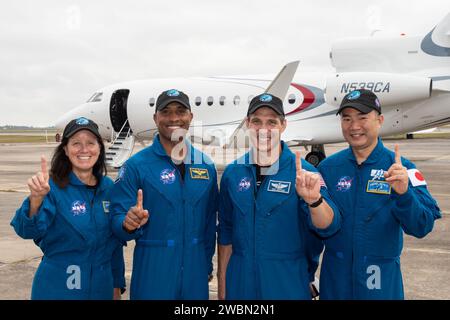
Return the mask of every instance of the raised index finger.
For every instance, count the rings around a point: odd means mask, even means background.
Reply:
[[[395,146],[395,163],[399,164],[403,164],[401,162],[401,158],[399,150],[399,147],[397,143]]]
[[[302,169],[301,160],[301,156],[300,151],[296,151],[295,153],[296,157],[296,168],[297,176],[300,172],[301,174]]]
[[[143,208],[143,193],[141,189],[139,189],[138,192],[137,197],[137,201],[136,206],[137,208],[142,210]]]
[[[41,171],[45,179],[49,178],[48,177],[48,174],[47,161],[45,157],[45,156],[42,155],[41,158]]]

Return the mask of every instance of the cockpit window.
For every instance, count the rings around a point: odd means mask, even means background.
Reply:
[[[95,93],[89,98],[87,102],[100,102],[102,99],[103,93],[101,92],[97,92]]]

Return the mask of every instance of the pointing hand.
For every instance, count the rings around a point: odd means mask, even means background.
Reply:
[[[401,158],[399,150],[399,147],[396,143],[395,148],[395,161],[388,170],[388,171],[384,173],[385,179],[391,186],[397,194],[401,195],[407,192],[409,180],[408,177],[407,169],[402,165]]]
[[[132,232],[137,229],[144,225],[148,222],[149,215],[148,211],[143,209],[143,193],[140,188],[138,191],[136,205],[130,208],[127,214],[123,223],[123,226],[128,232]]]
[[[317,201],[321,197],[320,190],[320,177],[318,174],[314,173],[304,170],[302,170],[301,159],[300,151],[296,151],[296,189],[298,196],[302,197],[307,204],[311,204]]]
[[[47,195],[50,190],[49,181],[49,176],[47,166],[47,162],[45,157],[41,155],[41,171],[37,172],[34,176],[27,180],[27,184],[30,190],[30,198],[34,199],[38,199],[42,202],[43,198]]]

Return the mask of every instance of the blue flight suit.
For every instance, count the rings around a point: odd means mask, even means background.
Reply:
[[[209,158],[188,143],[188,152],[185,158],[185,175],[183,181],[178,170],[162,146],[158,135],[151,146],[144,149],[129,159],[120,170],[111,194],[111,215],[114,233],[125,241],[136,240],[136,246],[134,250],[133,267],[130,291],[130,299],[209,299],[208,281],[208,275],[212,273],[212,259],[215,249],[218,188],[215,166]],[[129,209],[136,204],[138,188],[143,190],[143,207],[149,211],[149,220],[145,225],[131,233],[123,229],[123,222]]]
[[[30,198],[26,198],[21,207],[17,211],[11,223],[18,235],[25,239],[32,239],[40,248],[44,255],[34,276],[31,299],[75,299],[79,300],[92,299],[113,299],[113,288],[125,288],[123,249],[122,243],[112,234],[108,208],[109,204],[108,193],[113,184],[112,180],[108,177],[101,177],[96,188],[87,187],[72,171],[69,175],[69,184],[64,188],[59,188],[51,178],[49,181],[50,191],[45,198],[37,214],[29,218]]]
[[[321,241],[316,235],[327,237],[335,233],[340,225],[340,213],[331,200],[325,187],[321,186],[321,193],[334,212],[333,222],[325,229],[319,229],[313,226],[308,205],[296,193],[296,169],[295,156],[282,141],[282,152],[278,160],[271,168],[273,174],[266,175],[257,192],[256,183],[256,169],[253,164],[251,151],[227,166],[221,180],[219,210],[218,243],[222,245],[232,245],[232,253],[226,271],[226,299],[311,299],[309,284],[314,278],[319,256],[323,247]],[[317,172],[314,167],[302,159],[302,167],[308,171]]]
[[[403,195],[399,195],[385,182],[383,173],[388,170],[395,161],[395,153],[384,147],[380,138],[377,146],[362,164],[358,166],[351,147],[326,158],[319,166],[319,170],[324,178],[331,196],[342,212],[343,220],[341,230],[332,237],[325,240],[325,247],[320,276],[320,299],[404,299],[404,294],[400,263],[400,257],[403,245],[403,232],[421,239],[433,229],[434,220],[441,217],[440,210],[425,185],[413,186],[410,179],[408,191]],[[402,157],[402,165],[408,169],[414,169],[415,165]]]

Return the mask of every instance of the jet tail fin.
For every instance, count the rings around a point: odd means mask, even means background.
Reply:
[[[283,100],[288,90],[296,71],[300,61],[294,61],[285,65],[280,71],[274,79],[267,88],[265,92],[278,97]]]
[[[450,56],[450,13],[448,13],[443,20],[438,23],[424,38],[421,43],[421,49],[426,53],[433,56],[444,57]]]

